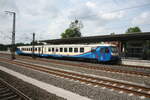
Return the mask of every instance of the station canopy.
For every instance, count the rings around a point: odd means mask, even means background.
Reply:
[[[91,43],[95,43],[104,42],[119,41],[123,41],[138,40],[150,40],[150,32],[138,32],[134,33],[123,34],[109,35],[102,35],[96,36],[80,37],[72,38],[60,39],[44,40],[43,40],[39,42],[44,42],[48,44],[76,44]]]

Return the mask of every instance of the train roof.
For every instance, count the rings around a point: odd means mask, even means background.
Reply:
[[[66,46],[71,47],[82,46],[80,47],[85,46],[91,47],[104,46],[114,46],[116,45],[108,44],[66,44],[52,45],[47,44],[43,46],[48,47],[50,46],[55,47],[59,47],[57,46],[64,47],[68,47]],[[23,47],[32,47],[32,45],[28,45],[30,46],[17,46],[22,48]],[[40,47],[44,45],[42,45],[35,45],[35,47]]]

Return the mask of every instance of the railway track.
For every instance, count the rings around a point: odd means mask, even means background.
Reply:
[[[0,100],[32,100],[30,98],[26,96],[21,92],[12,86],[8,83],[2,79],[0,77]]]
[[[38,58],[34,59],[30,57],[24,56],[17,56],[18,59],[23,59],[33,61],[39,61],[48,62],[52,63],[57,64],[65,65],[78,67],[90,69],[99,70],[110,72],[114,72],[128,74],[142,76],[150,77],[150,73],[146,73],[137,71],[126,70],[118,69],[114,69],[113,67],[111,64],[112,67],[104,67],[104,65],[100,65],[98,68],[98,66],[90,65],[84,63],[80,64],[76,63],[65,62],[61,62],[59,61],[46,59]],[[126,67],[141,68],[139,69],[143,68],[141,69],[146,69],[150,70],[150,67],[135,66],[120,65]],[[10,55],[8,54],[2,54],[5,55]],[[108,64],[107,66],[109,66]]]
[[[120,91],[127,93],[129,93],[131,95],[136,95],[141,97],[142,98],[150,98],[150,88],[139,85],[132,84],[126,83],[121,82],[112,80],[104,79],[98,77],[94,77],[92,76],[86,75],[79,73],[71,72],[58,69],[44,67],[40,65],[30,64],[23,62],[17,61],[13,61],[6,59],[1,59],[0,57],[0,61],[6,62],[10,64],[14,64],[19,66],[22,67],[30,68],[35,70],[40,71],[47,73],[51,75],[59,76],[60,77],[67,78],[67,79],[81,82],[85,84],[92,85],[95,87],[99,87],[98,86],[106,88],[113,90]]]

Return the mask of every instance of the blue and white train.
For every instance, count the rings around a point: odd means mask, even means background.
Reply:
[[[88,59],[95,60],[99,62],[116,62],[120,61],[120,58],[118,50],[116,46],[108,44],[93,44],[87,45],[75,44],[69,45],[69,44],[67,45],[39,45],[34,47],[34,55],[42,57],[50,57],[63,58],[84,59]],[[32,50],[33,52],[32,46],[19,46],[21,47],[17,47],[16,52],[17,54],[22,55],[32,55]]]

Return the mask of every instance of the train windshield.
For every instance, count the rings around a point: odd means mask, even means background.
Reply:
[[[111,49],[112,53],[118,53],[118,48],[113,46],[111,46]]]

